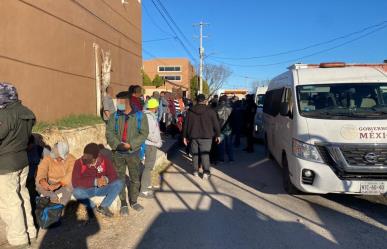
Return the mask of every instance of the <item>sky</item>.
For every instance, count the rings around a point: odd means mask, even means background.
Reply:
[[[199,42],[197,38],[200,29],[192,24],[202,21],[210,24],[204,28],[204,34],[209,37],[204,39],[206,57],[205,63],[216,64],[222,64],[230,68],[232,74],[223,88],[251,88],[253,81],[266,81],[285,71],[288,66],[297,62],[308,63],[316,63],[334,61],[342,61],[350,63],[380,63],[387,59],[387,0],[298,0],[294,1],[286,0],[238,0],[159,0],[163,5],[183,33],[185,38],[177,31],[178,36],[198,62],[199,55]],[[156,0],[142,0],[143,10],[143,52],[144,60],[152,58],[185,57],[189,58],[188,53],[184,50],[175,36],[153,4]],[[263,57],[256,59],[244,59],[251,57]]]

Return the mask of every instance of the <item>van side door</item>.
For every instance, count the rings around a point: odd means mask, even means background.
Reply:
[[[280,113],[278,117],[278,128],[277,133],[279,137],[279,148],[278,148],[281,152],[281,157],[284,150],[287,153],[291,153],[293,131],[292,127],[293,123],[293,93],[291,88],[284,88],[284,90],[281,99],[280,109]]]

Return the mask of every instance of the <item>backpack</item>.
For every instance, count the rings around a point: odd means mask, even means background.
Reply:
[[[137,128],[140,132],[141,129],[143,116],[143,112],[142,111],[138,111],[137,113],[136,111]],[[140,147],[140,160],[143,160],[145,157],[146,146],[145,141]],[[120,115],[119,115],[117,111],[115,114],[115,129],[116,135],[118,132],[118,120]]]
[[[50,227],[52,225],[56,223],[60,220],[64,207],[65,206],[61,204],[51,203],[49,197],[37,197],[36,200],[36,207],[35,214],[39,225],[42,229],[46,229]]]

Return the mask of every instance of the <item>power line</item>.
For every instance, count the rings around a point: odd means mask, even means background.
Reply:
[[[333,50],[339,48],[356,41],[364,38],[368,36],[384,29],[387,28],[387,25],[386,25],[372,31],[366,33],[353,39],[347,41],[326,49],[321,50],[307,55],[293,59],[281,61],[273,63],[264,64],[250,65],[244,65],[227,63],[219,60],[213,59],[211,60],[218,62],[218,63],[222,63],[229,66],[240,67],[262,67],[279,65],[293,62],[297,62],[300,60],[307,58]]]
[[[191,48],[196,49],[195,46],[193,46],[189,39],[188,39],[184,33],[176,23],[174,20],[174,18],[170,15],[168,11],[165,7],[160,0],[156,0],[159,4],[165,13],[166,13],[167,17],[169,17],[170,20],[177,30],[181,35],[186,42],[187,42],[190,47],[191,45]]]
[[[188,55],[196,64],[197,62],[195,58],[191,53],[187,47],[182,40],[181,40],[176,32],[164,14],[160,9],[158,5],[156,4],[154,0],[152,0],[152,2],[155,7],[160,14],[171,30],[175,35],[177,40]]]
[[[154,42],[163,41],[167,40],[176,39],[176,37],[166,37],[164,38],[154,39],[148,40],[144,40],[143,43],[147,43]]]
[[[164,29],[160,27],[154,19],[151,14],[147,8],[145,4],[142,4],[142,5],[144,9],[146,14],[153,25],[161,31],[161,32],[171,36],[174,36],[169,32],[165,31]]]
[[[313,44],[302,48],[289,50],[287,51],[270,54],[257,56],[249,57],[224,57],[212,56],[210,57],[225,60],[250,60],[266,58],[274,57],[282,55],[290,54],[307,50],[312,48],[317,47],[335,42],[336,41],[348,38],[355,35],[363,33],[368,30],[383,26],[387,23],[387,20],[364,28],[360,30],[349,33],[329,40]]]

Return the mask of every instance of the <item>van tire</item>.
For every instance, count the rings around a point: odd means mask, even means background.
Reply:
[[[300,193],[300,191],[295,187],[291,181],[290,177],[290,173],[288,165],[288,161],[286,155],[287,154],[284,154],[282,160],[282,168],[283,186],[285,191],[290,195],[295,195]]]
[[[264,140],[264,142],[263,140],[265,146],[266,152],[266,157],[269,159],[273,160],[274,158],[274,157],[271,152],[268,145],[267,135],[265,132]]]

